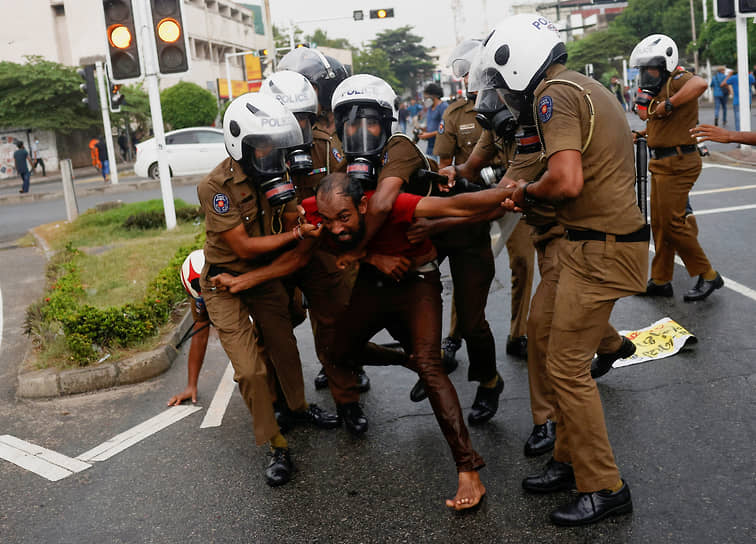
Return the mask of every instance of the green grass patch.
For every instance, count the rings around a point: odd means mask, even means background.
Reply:
[[[157,200],[133,204],[109,206],[84,214],[71,224],[59,223],[37,230],[57,252],[48,265],[46,294],[28,307],[24,329],[36,347],[38,366],[86,366],[108,354],[113,361],[120,355],[153,344],[162,327],[166,324],[174,307],[187,297],[179,280],[179,269],[188,252],[203,246],[204,230],[197,207],[190,206],[180,201],[176,201],[178,227],[170,232],[163,227],[154,227],[156,213],[162,214],[162,201]]]

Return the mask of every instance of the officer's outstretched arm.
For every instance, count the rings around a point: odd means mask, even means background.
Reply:
[[[501,206],[504,201],[511,196],[513,189],[498,187],[470,193],[464,193],[450,197],[425,197],[420,200],[415,210],[414,217],[443,217],[447,216],[460,217],[466,217],[494,210]]]
[[[292,243],[317,234],[313,233],[317,228],[313,225],[305,224],[297,225],[291,230],[274,235],[249,237],[243,224],[241,222],[239,225],[220,234],[223,239],[239,258],[244,259],[252,259],[271,252],[276,251]]]
[[[237,293],[269,281],[287,276],[291,274],[308,263],[317,244],[317,239],[309,238],[297,244],[294,249],[284,252],[269,264],[238,276],[234,276],[224,273],[209,278],[218,289],[226,289],[232,293]]]
[[[579,150],[568,150],[557,151],[548,159],[547,170],[538,181],[527,185],[527,192],[528,196],[536,199],[556,201],[576,197],[582,192],[584,182],[582,166],[582,156]],[[518,189],[514,202],[521,202],[521,193],[522,189]]]

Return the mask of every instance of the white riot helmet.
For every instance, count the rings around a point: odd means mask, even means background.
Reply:
[[[462,78],[469,74],[473,60],[483,48],[482,40],[476,39],[467,39],[459,43],[451,53],[448,60],[447,65],[452,68],[453,75],[457,78]]]
[[[559,36],[558,29],[552,22],[540,15],[533,13],[512,16],[498,23],[483,44],[480,61],[481,75],[484,79],[480,88],[492,87],[504,89],[514,93],[531,93],[543,78],[548,67],[558,62],[565,62],[567,55],[566,46]]]
[[[670,73],[674,71],[678,64],[678,49],[674,41],[668,36],[661,34],[653,34],[643,39],[636,45],[631,54],[629,63],[631,67],[635,68],[652,67],[660,67],[665,69]]]
[[[392,122],[397,120],[396,103],[396,95],[388,83],[377,77],[365,73],[346,78],[333,92],[332,107],[334,113],[336,132],[342,143],[343,150],[348,162],[347,173],[352,177],[360,181],[367,190],[376,180],[376,167],[380,165],[381,153],[391,134]]]
[[[654,97],[659,93],[670,74],[676,69],[678,62],[678,50],[674,41],[666,35],[660,34],[655,34],[647,37],[637,44],[631,53],[630,62],[631,67],[640,68],[640,89]]]
[[[301,128],[294,115],[272,96],[258,93],[247,93],[233,100],[224,114],[223,127],[226,149],[230,156],[240,164],[245,174],[260,184],[272,206],[280,205],[295,197],[291,182],[283,182],[286,175],[286,153],[288,149],[302,145],[303,141]]]
[[[292,174],[306,174],[312,171],[313,163],[310,151],[313,140],[312,127],[317,116],[318,104],[317,94],[307,78],[301,74],[287,69],[273,74],[261,83],[260,93],[271,95],[284,105],[287,110],[294,114],[301,128],[303,140],[303,145],[289,150],[287,157],[287,164]]]
[[[189,295],[196,299],[201,298],[200,279],[201,273],[205,263],[205,258],[203,250],[199,249],[192,252],[187,256],[182,265],[180,272],[180,278],[183,286]]]

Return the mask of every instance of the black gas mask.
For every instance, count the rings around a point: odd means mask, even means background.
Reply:
[[[347,159],[347,174],[360,183],[365,190],[370,190],[375,188],[377,181],[377,170],[380,166],[381,154],[388,139],[389,129],[385,125],[383,117],[378,109],[373,107],[353,105],[345,119],[340,116],[337,122],[342,123],[338,127],[342,142],[343,150]]]
[[[269,136],[249,135],[242,140],[242,157],[239,162],[245,174],[256,183],[263,192],[271,207],[279,207],[294,199],[296,195],[293,184],[287,175],[286,162],[287,150],[273,146]]]
[[[313,139],[312,130],[312,114],[298,112],[294,114],[302,130],[303,142],[301,145],[291,148],[287,150],[286,162],[289,172],[293,175],[305,175],[310,173],[313,168],[313,162],[311,152]]]
[[[487,130],[491,130],[499,137],[507,141],[513,139],[517,126],[517,122],[512,113],[501,99],[495,89],[486,89],[479,92],[475,104],[476,120],[483,129]]]
[[[656,96],[660,93],[670,74],[664,66],[655,65],[657,66],[645,66],[640,68],[640,80],[639,84],[640,88],[643,92],[652,96]],[[651,74],[650,70],[654,70],[655,74]]]

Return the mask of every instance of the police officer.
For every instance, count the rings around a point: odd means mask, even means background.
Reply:
[[[465,339],[470,365],[467,379],[481,383],[468,418],[469,424],[478,424],[489,420],[495,414],[504,384],[496,368],[495,340],[484,315],[489,290],[495,274],[495,268],[488,223],[483,222],[462,226],[458,217],[430,220],[421,219],[412,227],[416,232],[423,227],[427,234],[438,233],[440,229],[450,229],[430,237],[442,260],[448,256],[453,281],[452,328],[449,335],[442,343],[445,370],[449,373],[457,366],[453,353],[460,347],[461,339]],[[474,108],[475,96],[469,93],[466,97],[456,101],[447,108],[440,123],[433,153],[439,157],[439,167],[464,163],[480,138],[482,129],[476,121]],[[472,59],[481,48],[481,40],[465,40],[456,47],[448,60],[455,77],[466,79]],[[426,398],[422,380],[418,380],[410,395],[411,399],[416,402]]]
[[[282,58],[278,65],[279,70],[289,70],[300,74],[306,78],[316,92],[316,114],[312,122],[311,165],[309,169],[305,167],[292,169],[292,178],[296,190],[298,202],[315,195],[315,190],[322,178],[332,172],[344,171],[347,165],[341,147],[341,143],[336,134],[331,102],[334,89],[349,76],[347,69],[336,59],[322,53],[316,49],[299,48],[291,51]],[[337,277],[340,282],[339,295],[348,299],[350,290],[357,273],[357,266],[340,272],[336,266],[334,258],[324,252],[319,252],[318,259],[321,268],[334,282]],[[370,381],[364,370],[359,369],[357,376],[357,387],[362,393],[370,389]],[[325,367],[321,368],[314,381],[316,389],[328,388],[328,380]],[[322,347],[316,342],[318,356],[322,361]],[[317,323],[312,321],[313,333],[317,339]]]
[[[307,237],[317,235],[312,226],[298,224],[293,187],[286,177],[285,156],[287,149],[303,144],[302,132],[295,117],[272,97],[258,94],[245,94],[233,101],[224,115],[224,138],[230,157],[219,164],[198,186],[199,200],[206,217],[205,264],[200,285],[209,315],[217,330],[222,345],[232,363],[242,396],[251,412],[257,445],[270,442],[272,457],[265,475],[270,486],[285,484],[290,479],[293,468],[287,442],[277,424],[273,409],[273,376],[277,378],[288,406],[296,419],[310,422],[322,428],[332,428],[339,425],[339,418],[306,402],[300,361],[288,308],[289,297],[282,283],[274,281],[236,295],[215,290],[208,278],[222,272],[240,274],[268,262],[279,252]],[[254,346],[258,340],[250,316],[258,329],[271,362],[269,369]]]
[[[599,392],[589,372],[592,358],[602,343],[618,351],[625,342],[608,323],[615,300],[644,290],[646,280],[649,232],[636,203],[632,138],[623,110],[613,95],[596,81],[565,68],[566,48],[554,24],[538,14],[519,14],[496,25],[483,50],[483,65],[493,76],[491,82],[503,95],[526,100],[532,96],[548,168],[538,181],[519,181],[511,200],[517,208],[526,209],[541,201],[560,201],[556,216],[568,236],[560,245],[561,270],[558,278],[547,355],[547,368],[557,399],[557,431],[553,457],[541,473],[524,478],[524,490],[539,494],[577,486],[578,498],[552,512],[551,520],[558,525],[583,525],[633,509],[628,485],[620,477],[608,439]]]
[[[691,277],[698,276],[696,283],[683,296],[685,302],[702,300],[724,285],[723,279],[712,267],[697,239],[698,229],[696,218],[685,210],[688,196],[703,167],[694,138],[688,133],[698,122],[698,99],[708,87],[705,80],[678,67],[678,50],[674,40],[662,34],[655,34],[645,38],[637,44],[631,55],[630,65],[640,69],[640,90],[636,99],[637,113],[641,120],[647,121],[646,129],[650,154],[649,169],[651,173],[651,220],[655,249],[646,295],[669,297],[673,295],[672,281],[675,253],[679,255]]]

